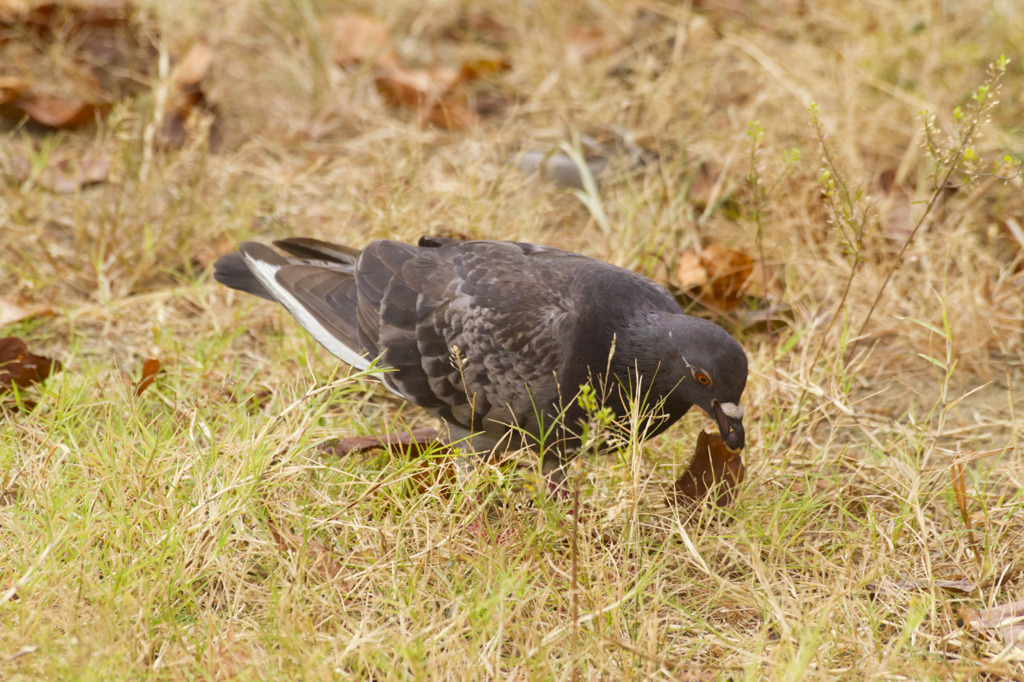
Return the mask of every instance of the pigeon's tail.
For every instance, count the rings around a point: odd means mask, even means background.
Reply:
[[[225,255],[215,263],[214,279],[226,286],[281,303],[314,338],[342,361],[359,370],[366,369],[370,363],[359,341],[357,326],[357,298],[354,268],[359,251],[308,239],[287,239],[274,244],[299,258],[286,258],[267,246],[252,242],[242,242],[238,252]]]

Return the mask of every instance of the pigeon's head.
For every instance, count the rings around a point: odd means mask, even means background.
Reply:
[[[680,314],[661,321],[664,345],[661,354],[662,367],[668,369],[659,379],[674,382],[674,388],[668,393],[669,399],[698,406],[715,420],[727,447],[734,451],[744,448],[745,436],[742,420],[743,412],[740,401],[747,380],[748,368],[746,355],[738,342],[719,326],[709,321]]]

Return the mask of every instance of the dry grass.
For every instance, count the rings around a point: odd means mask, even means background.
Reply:
[[[36,409],[0,411],[0,677],[7,679],[438,679],[459,678],[564,679],[1023,679],[1023,650],[964,630],[961,607],[979,609],[1024,598],[1024,263],[1022,182],[985,175],[1004,154],[1024,154],[1024,11],[1013,2],[746,3],[477,3],[515,35],[504,50],[513,68],[494,82],[521,103],[473,131],[439,132],[381,104],[368,69],[347,74],[330,64],[314,26],[327,3],[150,3],[145,20],[182,43],[205,34],[217,55],[207,87],[223,143],[209,153],[201,127],[183,149],[146,155],[145,131],[154,110],[146,96],[118,107],[97,127],[51,141],[59,150],[98,146],[113,155],[111,180],[65,196],[13,178],[0,185],[0,296],[54,311],[3,330],[64,361],[64,371],[31,392]],[[308,235],[359,245],[377,237],[406,239],[441,230],[555,244],[665,278],[681,248],[714,242],[763,257],[785,314],[776,331],[738,330],[753,367],[747,390],[748,475],[736,505],[720,515],[665,506],[664,491],[681,472],[702,419],[695,415],[656,441],[581,463],[583,502],[574,567],[570,523],[544,499],[525,504],[508,467],[488,467],[456,485],[433,477],[448,466],[442,454],[410,461],[396,454],[328,460],[314,446],[325,438],[430,424],[424,414],[349,376],[280,309],[218,287],[208,266],[240,239]],[[612,127],[632,131],[659,156],[645,168],[614,155],[600,193],[611,229],[606,233],[577,197],[516,171],[512,154],[540,134],[600,133]],[[976,174],[956,173],[898,260],[897,255],[932,196],[936,170],[922,145],[921,109],[931,111],[943,136],[1001,53],[1011,58],[996,105],[970,145],[980,160]],[[445,31],[467,4],[395,2],[382,11],[403,59],[422,65],[449,58]],[[568,57],[580,27],[599,28],[611,47],[581,60]],[[166,372],[138,398],[131,384],[146,357],[159,358]],[[954,488],[954,462],[966,463],[967,528]],[[482,499],[492,500],[491,539],[466,529],[478,518]],[[18,153],[27,136],[0,138],[0,158]],[[824,168],[835,183],[836,212],[821,197]],[[937,580],[969,580],[967,594],[943,589]],[[754,154],[748,130],[754,120],[764,129]]]

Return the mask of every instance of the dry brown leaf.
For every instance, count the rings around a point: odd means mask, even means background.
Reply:
[[[589,28],[587,29],[577,29],[572,31],[566,39],[566,59],[572,63],[580,64],[598,55],[613,50],[615,42],[599,29]]]
[[[327,580],[337,580],[344,571],[344,568],[323,543],[314,539],[305,544],[310,572]],[[275,541],[282,552],[300,554],[303,548],[304,543],[301,537],[279,527],[272,519],[268,519],[268,524]]]
[[[453,487],[458,482],[458,468],[453,458],[446,458],[439,462],[429,462],[420,470],[414,473],[413,478],[416,484],[416,490],[418,494],[432,493],[438,495],[443,499],[450,499]]]
[[[693,9],[708,17],[716,24],[728,21],[748,22],[752,17],[750,5],[744,0],[697,0],[693,5]]]
[[[125,23],[131,18],[133,9],[131,0],[0,0],[0,27],[19,25],[34,28],[38,35],[45,37],[57,30],[61,31],[65,36],[79,38],[83,31],[106,28]]]
[[[389,105],[396,107],[413,108],[423,107],[431,101],[439,99],[457,85],[461,78],[460,70],[439,67],[432,69],[420,69],[412,70],[401,68],[389,69],[380,73],[375,79],[377,90]]]
[[[12,505],[20,499],[22,493],[21,488],[18,484],[13,482],[6,485],[6,488],[0,486],[0,506],[8,506]]]
[[[14,385],[21,387],[26,387],[33,383],[42,381],[61,369],[61,363],[54,359],[43,356],[36,355],[28,350],[27,344],[22,339],[15,337],[0,338],[0,392],[7,391]]]
[[[40,12],[52,12],[57,4],[53,0],[0,0],[0,25],[8,25],[27,21],[33,13]]]
[[[6,104],[15,100],[30,87],[30,82],[26,77],[15,75],[2,75],[0,78],[0,105]]]
[[[954,580],[947,580],[937,579],[932,581],[900,577],[893,579],[884,579],[877,582],[870,582],[865,585],[865,589],[872,594],[884,596],[898,596],[913,590],[928,590],[933,586],[950,591],[966,594],[972,593],[979,588],[977,583],[968,579]]]
[[[511,65],[507,58],[498,54],[497,56],[481,56],[463,59],[460,71],[460,76],[463,81],[470,81],[487,78],[510,69]]]
[[[516,35],[515,30],[493,18],[490,14],[483,12],[474,12],[476,13],[461,14],[456,21],[442,28],[439,33],[447,40],[462,43],[482,42],[494,45],[503,45],[513,40]]]
[[[693,458],[686,470],[675,483],[674,497],[675,503],[681,503],[704,500],[711,492],[717,493],[714,500],[718,506],[727,506],[733,501],[736,489],[743,481],[745,474],[745,466],[740,451],[733,452],[728,449],[718,433],[709,434],[702,430],[699,435]]]
[[[964,617],[965,625],[969,631],[979,632],[995,632],[1001,637],[1005,645],[1019,648],[1024,647],[1024,598],[1017,601],[985,609],[979,612],[964,614],[971,617]]]
[[[141,30],[132,3],[127,0],[64,0],[60,2],[21,2],[9,0],[0,9],[0,26],[17,26],[16,30],[5,32],[8,41],[0,40],[0,59],[10,80],[0,96],[6,103],[1,115],[10,118],[20,118],[26,115],[41,125],[57,128],[74,128],[90,124],[113,102],[127,94],[139,92],[143,88],[154,51],[151,36]]]
[[[699,254],[692,250],[687,249],[680,254],[678,261],[676,275],[677,283],[680,288],[684,290],[688,290],[697,287],[701,287],[707,284],[710,278]]]
[[[387,68],[400,68],[399,60],[392,47],[387,24],[376,18],[353,14],[346,14],[326,20],[326,30],[331,47],[333,60],[340,66],[344,67],[368,62],[375,63]]]
[[[699,207],[706,207],[716,198],[721,189],[719,185],[720,170],[713,167],[711,162],[703,159],[698,165],[690,180],[687,190],[687,196],[690,202]]]
[[[161,364],[157,359],[149,358],[144,361],[140,379],[135,384],[135,396],[141,396],[144,391],[154,383],[161,368]]]
[[[71,97],[64,97],[44,95],[26,95],[15,100],[14,105],[23,111],[37,123],[56,128],[75,128],[92,122],[96,115],[96,108],[93,104]]]
[[[34,179],[35,183],[56,193],[64,194],[76,192],[85,185],[103,182],[108,178],[111,166],[111,158],[107,151],[98,149],[74,153],[59,153],[54,155]],[[32,163],[26,154],[12,154],[10,160],[10,174],[19,182],[26,182],[32,175]]]
[[[714,244],[706,247],[698,253],[688,250],[680,254],[677,264],[676,277],[680,289],[706,305],[724,312],[732,310],[739,306],[744,296],[748,295],[755,263],[751,257],[741,252]]]
[[[446,96],[462,79],[462,73],[456,69],[440,67],[428,70],[410,70],[398,68],[390,69],[379,74],[375,81],[377,89],[385,101],[392,106],[419,110],[418,119],[420,125],[431,124],[451,130],[464,129],[479,124],[479,115],[464,105]]]
[[[407,431],[401,431],[377,436],[351,437],[328,441],[320,445],[319,449],[326,454],[341,456],[381,449],[398,449],[408,455],[416,452],[424,446],[437,441],[439,434],[437,429],[423,427]]]
[[[54,164],[49,165],[40,175],[38,183],[56,193],[67,194],[75,193],[85,185],[103,182],[108,178],[111,166],[110,156],[106,152],[99,151],[87,154],[75,160],[66,159]]]
[[[120,18],[127,12],[131,10],[131,0],[0,0],[0,22],[25,20],[33,14],[48,16],[62,10],[76,13],[83,16],[83,21],[90,23],[106,23]]]
[[[385,434],[378,436],[352,437],[333,440],[321,444],[318,449],[327,455],[343,456],[380,449],[387,449],[392,452],[397,452],[408,458],[414,458],[422,454],[425,448],[438,444],[440,432],[436,429],[424,427],[411,430]],[[430,491],[445,497],[450,493],[451,487],[457,479],[457,469],[452,459],[447,458],[440,462],[429,462],[421,469],[413,473],[412,480],[416,486],[416,491],[421,494]]]
[[[176,65],[172,75],[172,79],[176,87],[183,88],[198,86],[208,73],[213,63],[213,52],[209,44],[203,39],[193,44]]]
[[[936,586],[942,589],[967,594],[974,592],[978,587],[976,582],[967,579],[953,580],[946,580],[938,579],[933,581]]]
[[[480,124],[480,118],[477,113],[459,102],[443,99],[434,103],[432,107],[421,112],[420,119],[422,125],[426,123],[449,130],[461,130],[473,127]]]
[[[162,146],[169,149],[177,149],[185,144],[188,133],[186,123],[193,111],[207,103],[202,84],[213,64],[214,54],[207,41],[200,40],[192,45],[178,62],[172,75],[172,86],[166,111],[160,131],[160,141]]]
[[[52,309],[42,306],[24,306],[7,297],[0,297],[0,328],[9,325],[29,319],[46,316],[51,316],[54,314]]]
[[[897,182],[897,172],[893,169],[887,169],[880,174],[878,181],[881,190],[885,193],[878,205],[879,222],[883,234],[890,239],[901,243],[910,235],[914,228],[913,217],[913,192],[906,189]]]

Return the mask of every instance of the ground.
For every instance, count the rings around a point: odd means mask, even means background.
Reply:
[[[1016,162],[1024,153],[1024,7],[995,0],[974,3],[646,2],[499,3],[157,2],[33,3],[34,14],[0,2],[0,246],[0,333],[63,365],[46,380],[0,394],[0,675],[6,679],[845,679],[1023,679],[1024,648],[989,608],[1024,612],[1024,226],[1024,192]],[[413,459],[398,451],[331,457],[317,446],[328,439],[434,425],[430,418],[335,362],[281,308],[215,284],[211,263],[240,242],[303,235],[359,246],[375,238],[416,239],[421,233],[509,239],[553,244],[639,271],[672,288],[689,311],[721,322],[748,350],[746,479],[727,509],[671,504],[668,495],[710,420],[694,413],[661,437],[579,460],[572,477],[582,508],[577,522],[508,463],[454,476],[452,458],[441,450]],[[88,92],[68,94],[68,72],[85,81]],[[595,180],[579,173],[586,154]],[[727,259],[740,273],[714,271]]]

